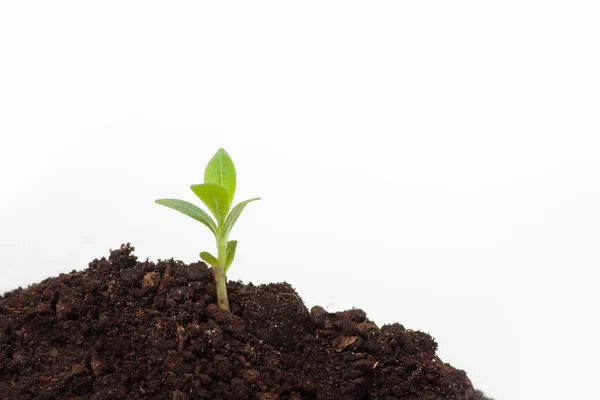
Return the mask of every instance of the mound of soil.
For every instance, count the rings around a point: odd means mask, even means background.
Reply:
[[[140,262],[131,253],[135,249],[128,244],[110,253],[110,258],[95,259],[86,270],[49,278],[26,289],[19,288],[0,297],[0,399],[90,399],[94,400],[137,399],[262,399],[444,399],[479,400],[484,398],[472,385],[465,372],[442,362],[436,355],[437,344],[427,333],[408,330],[398,323],[378,328],[360,308],[331,314],[318,305],[308,311],[299,296],[289,284],[247,285],[237,282],[228,282],[231,312],[216,307],[215,285],[209,268],[203,263],[184,264],[176,261]]]

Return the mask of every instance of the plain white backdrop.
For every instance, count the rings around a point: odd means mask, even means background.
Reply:
[[[599,143],[600,71],[598,9],[590,2],[519,1],[469,2],[169,2],[136,1],[0,3],[0,293],[75,269],[130,240],[140,258],[196,261],[200,250],[215,251],[210,232],[196,221],[152,203],[156,198],[173,197],[196,201],[188,185],[202,182],[204,165],[219,147],[225,147],[238,166],[237,201],[261,195],[262,200],[248,205],[231,236],[240,242],[229,279],[258,283],[291,282],[310,307],[318,303],[333,311],[359,306],[379,325],[395,322],[432,334],[439,343],[441,359],[467,371],[475,385],[497,400],[591,398],[596,394],[598,270],[600,258],[600,166]]]

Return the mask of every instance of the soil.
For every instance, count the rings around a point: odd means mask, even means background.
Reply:
[[[94,400],[137,399],[173,400],[200,399],[340,399],[483,400],[482,393],[474,389],[465,372],[441,361],[436,355],[437,344],[428,334],[406,329],[398,323],[377,327],[360,308],[331,313],[316,305],[309,311],[293,288],[287,283],[259,285],[228,282],[231,312],[216,307],[215,286],[210,269],[202,262],[187,265],[178,261],[140,262],[131,252],[135,249],[126,243],[105,258],[92,260],[87,269],[50,278],[24,289],[20,288],[0,296],[0,399],[90,399]]]

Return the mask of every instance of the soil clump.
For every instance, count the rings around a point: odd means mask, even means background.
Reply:
[[[437,344],[429,334],[406,329],[398,323],[377,327],[360,308],[331,313],[318,306],[308,310],[294,289],[287,283],[258,285],[228,282],[231,312],[220,310],[216,305],[215,285],[210,269],[202,262],[187,265],[175,260],[139,261],[131,252],[135,249],[127,244],[111,252],[109,258],[94,259],[84,271],[58,275],[24,289],[19,288],[0,296],[0,399],[182,400],[203,399],[317,400],[330,399],[483,400],[482,393],[474,389],[466,373],[443,362],[436,355]]]

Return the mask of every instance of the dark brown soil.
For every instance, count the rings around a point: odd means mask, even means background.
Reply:
[[[17,289],[0,297],[0,399],[174,399],[442,399],[480,400],[484,397],[473,388],[465,372],[442,362],[436,355],[437,344],[428,334],[405,329],[400,323],[378,327],[359,308],[333,314],[316,305],[309,312],[293,288],[287,283],[256,286],[232,281],[228,284],[232,312],[217,309],[214,284],[209,268],[203,263],[184,264],[176,261],[140,262],[131,253],[134,249],[127,244],[111,253],[109,259],[95,259],[86,270],[47,279],[26,289]]]

